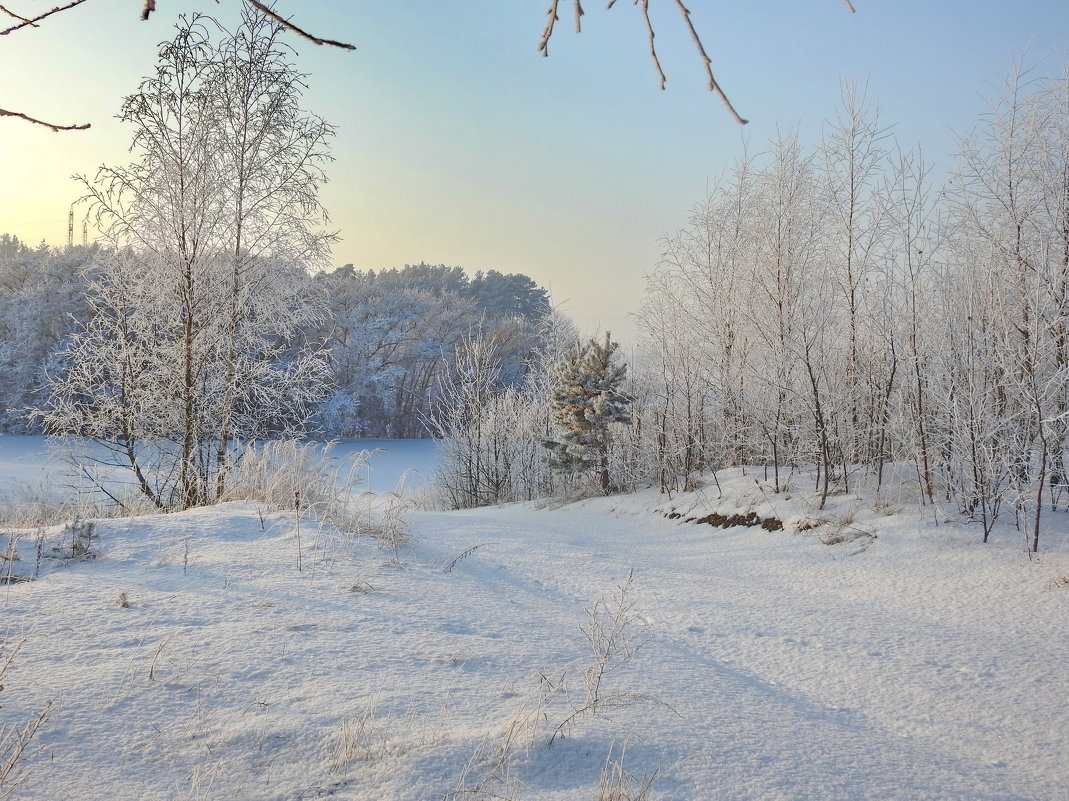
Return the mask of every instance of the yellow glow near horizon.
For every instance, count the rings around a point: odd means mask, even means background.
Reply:
[[[983,82],[1004,73],[1011,52],[1055,46],[1068,25],[1063,6],[1054,0],[1032,0],[1007,15],[992,4],[974,7],[968,17],[918,0],[860,6],[856,15],[787,0],[739,6],[722,26],[702,8],[691,9],[714,57],[717,74],[751,125],[741,130],[706,92],[690,41],[665,3],[657,8],[658,40],[670,88],[659,93],[647,58],[642,23],[630,8],[590,11],[580,38],[562,23],[547,60],[535,53],[545,8],[538,2],[408,0],[393,5],[371,0],[302,4],[279,1],[306,28],[357,44],[354,54],[290,39],[299,68],[309,73],[306,107],[338,126],[330,182],[321,195],[343,240],[334,250],[334,263],[378,269],[422,261],[527,274],[548,288],[581,327],[629,335],[647,274],[659,262],[661,237],[685,225],[689,209],[742,152],[744,133],[757,153],[784,122],[812,143],[835,108],[841,78],[865,81],[907,147],[922,139],[931,158],[945,166],[955,146],[947,129],[967,130],[982,108]],[[0,229],[29,242],[66,243],[68,208],[83,193],[70,176],[126,160],[129,135],[113,118],[122,100],[154,66],[155,44],[170,37],[177,9],[234,16],[237,0],[184,0],[175,8],[163,3],[147,24],[137,21],[140,2],[91,2],[0,40],[0,106],[61,123],[93,122],[89,132],[58,133],[10,119],[0,119]]]

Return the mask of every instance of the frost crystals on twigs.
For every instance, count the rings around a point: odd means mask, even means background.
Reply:
[[[24,17],[11,11],[4,6],[0,6],[0,10],[20,22],[16,25],[0,31],[0,36],[6,35],[25,27],[39,27],[36,23],[56,13],[62,12],[79,5],[87,0],[73,0],[65,5],[55,7],[34,17]]]
[[[8,116],[22,119],[28,122],[44,126],[56,132],[70,130],[84,130],[90,128],[90,123],[71,125],[58,125],[32,117],[22,113],[0,108],[0,117],[4,117]]]
[[[748,121],[740,116],[727,96],[713,76],[710,59],[707,54],[700,36],[692,22],[689,9],[679,0],[674,1],[705,65],[709,89],[719,96],[737,123],[745,125]],[[633,4],[641,7],[648,34],[649,49],[659,80],[661,90],[666,88],[667,79],[661,65],[655,44],[655,30],[649,14],[649,0],[633,0]],[[538,50],[545,56],[549,56],[548,43],[554,32],[556,22],[559,21],[558,10],[559,0],[552,0],[547,13],[547,23],[540,40]],[[580,0],[574,0],[576,32],[581,32],[581,19],[584,13]],[[610,9],[616,4],[616,0],[609,0],[606,9]]]

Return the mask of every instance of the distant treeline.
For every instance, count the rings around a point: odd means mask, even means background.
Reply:
[[[540,342],[540,333],[551,311],[548,293],[528,276],[490,270],[469,276],[462,267],[421,264],[379,271],[354,269],[352,265],[303,277],[328,310],[325,320],[313,330],[304,330],[290,351],[309,345],[326,345],[333,376],[333,391],[318,407],[309,434],[317,436],[411,437],[425,434],[425,417],[438,399],[441,385],[455,371],[457,347],[474,336],[491,338],[503,363],[502,390],[523,380],[527,363]],[[49,379],[64,371],[64,350],[69,339],[89,323],[94,313],[87,294],[88,282],[105,249],[97,245],[57,248],[43,245],[31,248],[12,235],[0,234],[0,430],[32,434],[39,430],[31,413],[47,405]]]
[[[457,366],[457,348],[477,336],[491,340],[502,363],[501,389],[522,384],[528,360],[539,347],[545,322],[552,311],[547,292],[526,275],[479,272],[470,279],[461,267],[421,264],[377,272],[355,270],[351,264],[313,279],[327,290],[331,326],[327,334],[336,390],[320,407],[319,424],[328,436],[383,436],[403,438],[424,435],[426,416],[440,398],[442,382],[450,379]]]

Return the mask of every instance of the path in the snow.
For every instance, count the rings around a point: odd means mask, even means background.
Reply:
[[[968,596],[952,579],[973,558],[965,551],[920,571],[908,563],[909,547],[898,555],[878,547],[861,554],[803,541],[796,535],[741,529],[728,532],[623,512],[593,514],[584,504],[551,512],[519,508],[430,516],[417,527],[427,543],[448,543],[458,551],[477,541],[489,542],[456,569],[513,598],[537,596],[542,615],[552,608],[558,620],[581,621],[581,610],[635,569],[640,613],[649,620],[654,639],[636,659],[633,680],[681,713],[681,720],[656,709],[630,713],[617,734],[651,746],[672,764],[653,765],[682,798],[755,799],[952,799],[990,801],[1058,798],[1057,777],[1066,775],[1065,750],[1047,735],[1052,710],[1062,725],[1069,720],[1061,704],[1066,648],[1057,615],[1037,622],[1024,599]],[[1012,627],[993,633],[984,617],[1000,605]],[[593,505],[602,513],[611,503],[597,500]],[[1043,659],[1032,659],[1037,648],[1048,651]]]

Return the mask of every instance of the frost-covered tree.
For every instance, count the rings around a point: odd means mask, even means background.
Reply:
[[[521,385],[515,382],[498,350],[495,330],[476,331],[457,346],[452,368],[441,380],[436,401],[426,418],[427,428],[439,442],[436,484],[451,507],[460,508],[544,497],[552,492],[552,477],[542,444],[550,425],[549,395],[554,382],[552,372],[575,338],[574,325],[558,312],[546,317],[538,333],[539,346],[526,360],[527,372]]]
[[[946,419],[933,412],[937,404],[932,395],[935,388],[932,366],[941,352],[946,353],[957,337],[943,337],[931,321],[937,319],[950,320],[954,316],[950,308],[937,317],[936,292],[940,285],[936,261],[945,245],[944,231],[937,201],[929,180],[930,169],[919,148],[913,152],[896,151],[890,208],[892,244],[887,250],[885,268],[895,284],[891,294],[896,311],[894,324],[899,332],[896,339],[903,343],[905,373],[896,393],[891,395],[891,424],[885,433],[892,446],[901,442],[903,456],[911,456],[916,468],[922,502],[934,503],[939,437],[945,439]],[[880,471],[878,486],[883,482]]]
[[[112,244],[93,267],[89,296],[94,315],[63,354],[68,368],[56,378],[43,422],[49,432],[91,436],[134,472],[139,488],[158,508],[187,507],[212,501],[224,494],[226,469],[235,442],[299,430],[311,406],[323,396],[328,367],[322,353],[291,347],[298,333],[319,324],[324,308],[305,269],[324,257],[331,237],[316,232],[326,217],[317,199],[331,128],[299,107],[303,83],[275,40],[279,27],[249,12],[238,29],[213,42],[214,21],[201,17],[184,18],[173,41],[161,46],[157,69],[124,104],[121,119],[133,128],[133,164],[101,169],[95,181],[86,181],[99,226]]]
[[[440,443],[439,466],[437,482],[452,508],[466,508],[517,499],[517,473],[532,440],[532,425],[537,430],[538,409],[532,398],[515,388],[503,385],[502,365],[496,354],[493,338],[474,331],[469,338],[457,345],[453,369],[442,380],[437,402],[428,419],[428,426]]]
[[[276,263],[316,266],[326,264],[333,237],[318,230],[327,219],[316,192],[326,180],[322,165],[330,158],[327,145],[334,131],[325,120],[300,109],[305,77],[292,66],[290,49],[280,42],[281,26],[246,4],[237,33],[224,36],[212,60],[207,82],[213,101],[216,142],[213,153],[225,175],[221,206],[228,256],[224,341],[220,344],[223,365],[222,397],[218,407],[217,459],[217,495],[223,492],[230,438],[239,436],[243,388],[248,379],[242,375],[242,342],[248,304],[277,293],[280,288],[263,290],[273,281],[285,283]],[[289,322],[295,328],[308,321],[291,314]],[[292,308],[301,308],[301,295],[297,292]]]
[[[753,292],[753,247],[755,224],[764,208],[753,205],[757,190],[754,161],[745,154],[735,167],[691,213],[687,226],[663,241],[664,254],[659,270],[647,278],[647,297],[638,317],[648,356],[643,377],[647,390],[641,403],[647,421],[640,428],[657,455],[658,479],[663,489],[670,490],[685,483],[687,475],[697,470],[762,461],[766,449],[748,396],[754,395],[750,385],[757,382],[749,365],[756,338],[748,321]]]
[[[317,278],[329,298],[332,316],[327,332],[336,389],[318,413],[329,436],[426,436],[426,421],[438,418],[461,355],[467,352],[473,334],[492,342],[500,376],[500,389],[521,388],[528,378],[529,365],[543,338],[542,332],[550,312],[545,290],[525,275],[503,275],[495,271],[469,279],[462,267],[420,264],[396,269],[359,271],[350,264]]]
[[[487,315],[495,317],[517,317],[536,322],[545,318],[552,311],[547,291],[525,274],[503,274],[492,269],[485,273],[479,271],[470,281],[468,291],[471,297]]]
[[[78,246],[61,249],[44,246],[30,249],[13,236],[0,234],[0,430],[26,432],[34,430],[29,413],[42,403],[46,394],[47,372],[53,369],[55,353],[78,325],[85,322],[89,308],[85,298],[85,282],[81,272],[98,254],[97,246]]]
[[[609,493],[613,486],[610,474],[610,453],[613,440],[613,425],[630,424],[632,397],[622,390],[628,367],[616,358],[617,345],[606,332],[603,343],[593,339],[575,344],[558,363],[555,370],[556,384],[550,396],[550,406],[553,419],[559,430],[559,438],[544,441],[550,452],[550,462],[555,470],[571,473],[595,473],[602,492]]]
[[[1020,67],[1009,77],[981,127],[962,142],[962,160],[955,179],[954,206],[956,282],[965,287],[973,275],[980,278],[978,310],[966,320],[976,337],[986,339],[993,347],[980,366],[994,395],[985,407],[995,412],[998,424],[988,446],[1009,486],[988,485],[985,494],[998,487],[996,500],[1009,500],[1032,550],[1038,550],[1045,492],[1064,489],[1069,405],[1069,154],[1069,68],[1061,76],[1037,81]]]
[[[846,340],[842,345],[843,379],[838,391],[846,417],[840,443],[847,462],[875,461],[883,416],[881,406],[886,379],[894,368],[888,367],[879,305],[888,295],[876,263],[885,250],[885,237],[890,221],[885,176],[890,131],[881,123],[878,105],[867,98],[866,92],[851,84],[844,84],[835,120],[826,126],[820,153],[823,178],[826,247],[839,308],[844,319]]]
[[[815,472],[822,502],[832,491],[849,491],[851,482],[868,483],[879,493],[899,491],[907,464],[916,477],[915,496],[924,503],[954,503],[990,536],[1001,513],[1011,512],[1031,551],[1038,549],[1044,525],[1069,494],[1069,129],[1069,70],[1045,77],[1016,69],[975,131],[961,140],[959,164],[947,188],[930,187],[928,166],[918,153],[902,153],[865,99],[847,89],[843,108],[817,152],[803,150],[795,137],[782,137],[732,181],[723,183],[696,209],[691,226],[666,242],[665,259],[654,274],[640,320],[649,346],[645,429],[657,431],[641,441],[648,460],[665,466],[675,452],[689,456],[689,431],[736,444],[736,464],[762,464],[774,491],[796,484],[799,472]],[[883,481],[887,463],[896,463],[894,484]]]

